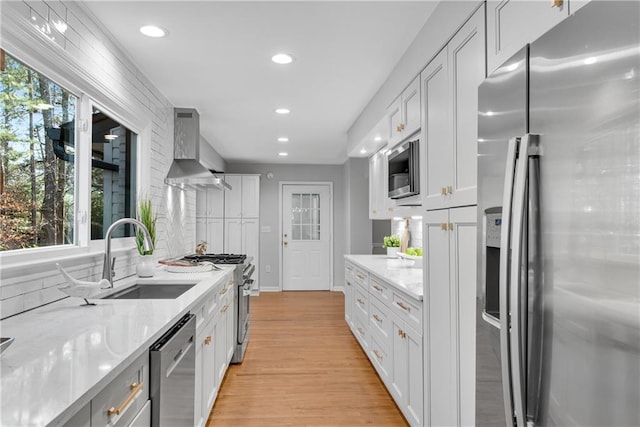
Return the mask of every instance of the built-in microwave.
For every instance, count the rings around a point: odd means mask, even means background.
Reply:
[[[399,144],[388,153],[388,196],[392,199],[399,199],[420,194],[420,186],[419,145],[419,140],[416,139]]]

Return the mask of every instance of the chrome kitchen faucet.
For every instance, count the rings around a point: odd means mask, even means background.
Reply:
[[[114,229],[118,226],[128,223],[135,225],[143,234],[143,249],[146,251],[152,251],[154,248],[150,234],[147,228],[138,220],[131,218],[122,218],[110,225],[105,235],[105,249],[103,269],[102,278],[109,281],[109,287],[113,288],[113,282],[115,258],[111,259],[111,236]]]

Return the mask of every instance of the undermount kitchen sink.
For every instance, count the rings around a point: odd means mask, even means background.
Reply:
[[[194,284],[136,284],[126,288],[105,296],[100,299],[175,299],[196,285]]]

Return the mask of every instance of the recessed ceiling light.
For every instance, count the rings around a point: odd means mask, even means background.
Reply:
[[[293,62],[293,60],[292,56],[282,53],[280,53],[275,55],[271,58],[273,62],[279,64],[284,65],[289,64]]]
[[[278,140],[280,142],[287,142],[290,140],[286,137],[279,137]]]
[[[148,25],[140,27],[139,31],[143,34],[149,37],[158,38],[165,37],[168,33],[168,31],[160,27],[153,25]]]
[[[366,152],[366,148],[365,150],[364,148],[360,150],[361,155],[362,154],[366,154],[367,150]]]
[[[380,136],[376,136],[374,139],[374,141],[381,141],[382,138]]]
[[[284,157],[288,156],[288,153],[286,152],[281,152],[277,154],[280,155],[278,156]]]
[[[274,111],[278,114],[289,114],[290,112],[290,110],[286,108],[279,108]]]

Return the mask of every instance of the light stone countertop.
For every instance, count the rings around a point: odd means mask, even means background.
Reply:
[[[390,258],[386,255],[345,255],[345,259],[359,267],[366,270],[383,279],[391,285],[404,292],[408,295],[420,301],[423,301],[423,277],[422,260],[410,261],[397,258]]]
[[[133,277],[116,282],[116,289],[126,287],[134,283],[197,283],[194,287],[174,300],[145,300],[89,299],[97,306],[80,306],[82,299],[71,297],[1,321],[0,332],[3,337],[14,337],[15,341],[0,355],[0,426],[31,426],[60,425],[81,408],[125,368],[139,356],[171,326],[212,291],[228,281],[232,275],[232,269],[202,273],[169,273],[159,269],[155,277],[148,279]]]

